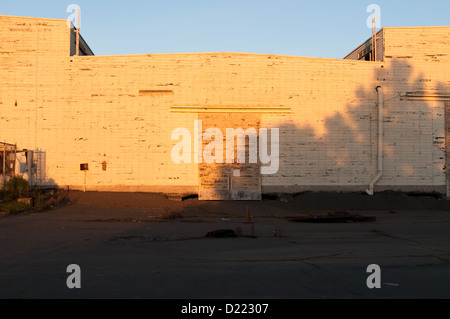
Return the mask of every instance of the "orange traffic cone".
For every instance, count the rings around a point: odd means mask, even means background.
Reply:
[[[247,207],[246,216],[245,223],[251,223],[251,217],[250,215],[248,205]]]

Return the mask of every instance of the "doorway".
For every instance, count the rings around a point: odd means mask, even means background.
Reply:
[[[199,118],[202,122],[202,134],[209,128],[217,128],[223,133],[222,140],[223,153],[224,157],[223,163],[216,163],[208,164],[204,160],[199,165],[199,200],[261,200],[262,196],[261,187],[261,166],[258,156],[256,156],[256,162],[251,159],[250,149],[254,151],[254,142],[256,138],[256,153],[258,150],[258,137],[261,120],[260,114],[256,113],[199,113]],[[227,149],[227,128],[236,130],[241,129],[245,132],[254,132],[257,136],[245,136],[245,161],[238,160],[241,149],[239,149],[238,137],[234,137],[233,150]],[[226,156],[230,151],[234,154],[232,163],[226,160]],[[211,141],[202,139],[202,151]]]

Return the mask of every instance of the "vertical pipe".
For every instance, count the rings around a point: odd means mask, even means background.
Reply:
[[[374,193],[374,188],[375,184],[379,181],[383,174],[383,136],[384,132],[383,121],[384,123],[383,114],[384,107],[383,94],[383,90],[379,85],[376,90],[378,94],[378,147],[377,154],[378,160],[377,169],[378,173],[372,181],[370,182],[369,187],[366,191],[367,194],[372,196]]]

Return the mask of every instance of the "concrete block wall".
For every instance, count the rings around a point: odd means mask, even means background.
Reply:
[[[384,28],[385,48],[385,64],[379,79],[384,89],[385,95],[385,135],[386,143],[385,166],[386,174],[380,181],[380,185],[401,185],[404,190],[413,185],[421,186],[436,185],[436,190],[443,191],[445,184],[445,163],[446,159],[445,134],[445,100],[444,96],[450,94],[450,27],[430,27],[422,28]],[[424,98],[404,98],[409,93],[424,95]]]
[[[40,141],[50,139],[56,144],[64,145],[64,138],[54,129],[49,120],[58,118],[61,111],[61,106],[58,102],[59,97],[67,87],[67,83],[64,79],[68,63],[67,57],[70,52],[70,44],[66,41],[70,35],[70,31],[62,20],[0,16],[0,138],[17,144],[19,148],[40,151],[41,162],[45,162],[45,147]],[[49,166],[40,170],[40,182],[44,184],[54,182],[53,167]],[[47,112],[47,105],[55,105],[56,112]],[[54,151],[59,152],[60,148]]]
[[[181,106],[236,109],[261,108],[261,128],[280,128],[280,168],[277,174],[262,177],[262,192],[282,191],[291,192],[322,189],[364,191],[377,171],[377,85],[383,86],[385,94],[385,173],[377,189],[406,189],[412,187],[419,189],[439,189],[445,186],[445,148],[442,140],[445,129],[442,101],[408,101],[400,97],[408,92],[427,90],[448,91],[448,55],[443,47],[448,39],[448,28],[433,29],[433,34],[418,37],[403,35],[411,29],[388,29],[384,32],[385,62],[375,62],[234,53],[216,53],[70,57],[70,31],[62,20],[0,17],[0,66],[3,75],[0,80],[0,138],[24,148],[40,150],[45,158],[45,177],[42,184],[83,189],[85,174],[79,170],[81,162],[90,164],[86,178],[87,190],[133,191],[197,192],[199,184],[198,163],[174,164],[171,158],[171,150],[177,142],[170,139],[173,129],[182,127],[194,132],[194,120],[200,119],[197,112],[175,112],[173,107]],[[289,113],[263,111],[267,108],[288,108]],[[403,52],[414,38],[419,42]],[[238,123],[230,123],[230,128],[237,128]],[[401,57],[412,55],[406,62]],[[21,102],[14,106],[16,97]]]
[[[380,68],[380,63],[228,53],[207,53],[108,57],[79,57],[73,59],[71,75],[73,87],[70,97],[77,108],[76,114],[71,117],[87,128],[74,131],[71,137],[80,147],[93,153],[107,153],[115,156],[111,161],[122,163],[122,168],[134,166],[136,170],[128,172],[132,180],[124,179],[127,174],[114,171],[111,184],[171,185],[198,186],[198,165],[179,166],[171,162],[171,149],[175,143],[169,139],[174,128],[183,127],[193,130],[194,120],[199,117],[195,112],[179,114],[170,111],[170,106],[192,106],[240,108],[257,107],[265,108],[284,107],[290,109],[290,113],[284,115],[267,113],[261,114],[261,128],[280,128],[281,158],[280,169],[277,174],[263,177],[262,186],[286,187],[298,185],[309,186],[348,185],[364,187],[370,182],[372,166],[369,165],[372,146],[370,125],[372,114],[376,114],[376,94],[373,80]],[[161,147],[146,149],[150,140],[154,140]],[[130,154],[146,154],[148,161],[142,164],[142,158]],[[152,172],[135,174],[146,167],[153,167]],[[157,92],[142,98],[140,91]],[[108,152],[97,152],[105,145],[109,145]],[[231,129],[240,127],[239,123],[229,123]],[[104,137],[113,138],[108,142],[99,143]],[[73,157],[75,161],[82,161],[81,155]],[[159,90],[173,91],[170,93],[158,93]],[[87,134],[100,134],[100,139]],[[125,151],[118,155],[117,147]],[[73,137],[82,133],[86,136]]]

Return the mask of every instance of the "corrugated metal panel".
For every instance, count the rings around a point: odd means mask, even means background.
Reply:
[[[80,46],[79,55],[82,56],[91,56],[95,55],[87,43],[84,39],[80,33]],[[76,33],[74,28],[71,29],[70,49],[70,55],[72,56],[76,55]]]
[[[365,58],[372,50],[372,38],[370,38],[354,50],[343,59],[356,60],[365,60]],[[376,60],[380,62],[384,61],[384,33],[383,29],[377,32],[377,39],[376,52],[377,58]]]

